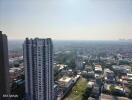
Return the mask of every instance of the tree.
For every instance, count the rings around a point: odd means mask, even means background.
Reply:
[[[14,62],[14,67],[19,67],[19,64],[21,64],[17,61]]]
[[[87,87],[84,92],[83,96],[83,100],[88,100],[86,99],[90,96],[92,89],[92,88]]]
[[[131,82],[128,86],[128,87],[130,91],[130,93],[128,95],[129,98],[132,99],[132,84]]]
[[[115,88],[112,84],[110,87],[110,91],[112,95],[116,89]]]

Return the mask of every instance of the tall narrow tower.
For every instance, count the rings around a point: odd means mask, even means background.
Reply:
[[[9,90],[9,68],[8,53],[8,48],[7,37],[4,33],[3,35],[1,30],[0,33],[0,100],[7,100],[7,98],[4,99],[3,96],[3,94],[7,94],[8,96]]]
[[[28,37],[25,41],[23,46],[24,50],[24,56],[25,74],[25,79],[26,85],[25,83],[26,91],[26,96],[27,100],[53,100],[53,84],[54,79],[53,76],[53,47],[52,40],[50,38],[46,39],[41,39],[37,38],[33,39],[28,39]]]

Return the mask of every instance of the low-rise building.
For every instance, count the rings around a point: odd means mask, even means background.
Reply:
[[[106,82],[110,82],[110,83],[115,81],[115,77],[114,72],[107,68],[105,69],[104,70],[104,79]]]
[[[102,66],[100,65],[95,65],[95,73],[101,74],[102,72]]]
[[[23,74],[23,68],[24,67],[20,68],[13,67],[12,69],[11,67],[9,71],[10,77],[11,82],[19,76]]]
[[[113,65],[112,67],[115,73],[116,71],[117,74],[121,74],[122,75],[127,74],[127,72],[126,68],[125,68],[121,66]]]
[[[91,81],[88,82],[88,87],[92,88],[94,86],[95,82]]]
[[[127,80],[131,82],[132,82],[132,73],[127,73]]]
[[[59,85],[64,88],[64,87],[67,88],[74,82],[73,79],[73,78],[65,76],[64,76],[58,80]]]

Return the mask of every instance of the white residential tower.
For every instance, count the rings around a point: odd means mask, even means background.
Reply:
[[[36,39],[30,39],[26,38],[26,39],[23,46],[24,53],[24,57],[25,73],[25,82],[26,96],[26,100],[53,100],[54,96],[52,95],[54,94],[53,91],[54,80],[53,75],[53,47],[52,40],[50,38],[44,39],[34,38]]]

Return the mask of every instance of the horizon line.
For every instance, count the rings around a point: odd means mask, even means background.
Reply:
[[[87,39],[89,40],[84,39],[86,40],[73,39],[56,39],[50,38],[54,41],[132,41],[132,39],[122,39],[110,40],[102,40],[104,39],[100,40],[91,40]],[[7,40],[12,41],[23,41],[27,38],[23,39],[10,39],[10,38]],[[42,37],[42,39],[43,39],[43,38]],[[45,39],[45,38],[44,37],[44,39]]]

